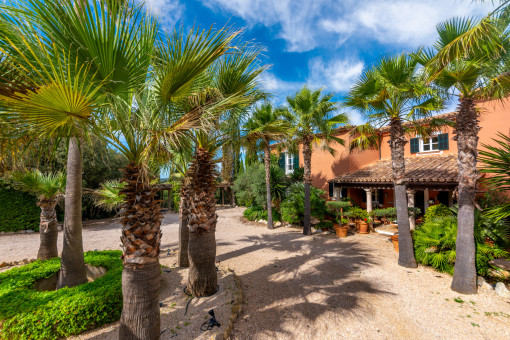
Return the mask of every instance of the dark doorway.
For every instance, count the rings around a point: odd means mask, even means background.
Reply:
[[[443,204],[447,206],[449,206],[449,202],[448,191],[440,191],[436,197],[439,202],[439,203]]]
[[[424,212],[424,191],[416,191],[415,196],[415,207],[419,207],[423,215]]]

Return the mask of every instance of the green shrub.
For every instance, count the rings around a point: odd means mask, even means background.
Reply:
[[[353,207],[349,209],[347,215],[348,217],[354,219],[363,220],[368,218],[368,212],[365,210],[359,207]]]
[[[423,222],[425,223],[434,219],[444,217],[452,216],[453,214],[451,210],[446,206],[442,204],[439,204],[428,207],[426,212],[424,216]]]
[[[40,215],[41,210],[37,205],[37,198],[27,193],[8,188],[8,187],[0,183],[0,231],[8,232],[12,232],[20,230],[32,230],[39,231]]]
[[[38,261],[0,273],[0,337],[4,339],[55,339],[81,333],[89,329],[95,328],[119,320],[122,308],[122,289],[121,284],[122,268],[121,251],[85,252],[85,262],[92,265],[104,267],[109,270],[104,276],[93,281],[71,288],[65,288],[55,291],[36,291],[33,286],[38,280],[56,275],[60,268],[60,259],[56,258],[45,261]]]
[[[263,163],[256,163],[247,167],[245,172],[239,174],[238,178],[234,182],[234,190],[238,204],[244,206],[254,206],[266,207],[267,203],[265,173],[265,169]],[[290,183],[289,179],[286,176],[284,170],[276,166],[272,165],[270,174],[271,184],[271,196],[274,202],[279,202],[283,200],[286,190]]]
[[[456,251],[457,219],[453,216],[448,216],[429,220],[423,224],[420,228],[415,230],[413,234],[415,252],[416,260],[425,265],[429,265],[442,272],[453,274],[456,255]],[[483,240],[481,224],[475,225],[476,255],[476,267],[479,275],[487,275],[490,268],[489,262],[496,258],[503,257],[507,257],[509,254],[497,246],[493,246],[486,244]]]
[[[336,217],[336,218],[339,222],[342,218],[342,215],[345,214],[346,210],[347,209],[351,206],[351,202],[349,201],[328,201],[327,203],[326,201],[326,206],[329,213]]]
[[[288,189],[286,194],[287,198],[281,203],[281,216],[282,220],[288,222],[288,223],[299,224],[304,220],[304,183],[293,183]],[[327,212],[325,201],[322,197],[325,193],[323,190],[311,186],[310,194],[311,208],[311,215],[320,219],[322,219]]]
[[[314,227],[317,229],[331,229],[333,226],[333,222],[329,221],[321,221]]]
[[[244,211],[243,216],[247,218],[247,219],[251,221],[266,220],[267,222],[268,216],[268,212],[259,207],[249,207]],[[281,221],[281,217],[280,213],[273,209],[273,220],[274,222],[279,221]]]

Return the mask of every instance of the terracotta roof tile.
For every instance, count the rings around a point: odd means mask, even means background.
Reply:
[[[406,167],[406,181],[409,183],[458,183],[458,170],[457,159],[455,155],[441,156],[431,155],[429,156],[418,156],[405,159]],[[391,160],[382,160],[356,171],[336,177],[329,181],[335,183],[368,183],[373,182],[382,183],[393,182],[392,169]]]

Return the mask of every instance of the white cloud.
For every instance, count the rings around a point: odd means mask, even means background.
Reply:
[[[164,25],[165,28],[173,28],[183,15],[184,9],[184,5],[178,0],[146,0],[148,8],[150,9],[155,16],[159,18],[160,22]]]
[[[261,24],[267,27],[277,26],[278,30],[278,37],[284,39],[287,43],[287,50],[292,51],[307,51],[312,49],[319,45],[315,32],[316,18],[320,16],[324,6],[328,4],[330,0],[299,1],[293,0],[202,0],[203,3],[210,8],[214,9],[218,8],[234,15],[241,17],[251,26]]]
[[[218,9],[242,18],[251,26],[259,24],[277,29],[277,36],[285,40],[289,51],[306,51],[331,43],[331,35],[338,45],[344,43],[348,38],[356,39],[357,43],[373,39],[385,44],[397,44],[408,47],[415,47],[429,43],[435,38],[435,26],[439,22],[455,16],[479,16],[487,14],[493,6],[490,1],[482,4],[468,0],[423,0],[419,1],[395,0],[282,0],[201,0],[205,5],[213,9]]]
[[[309,73],[308,84],[313,87],[326,87],[326,90],[341,92],[349,90],[352,85],[361,73],[363,72],[364,62],[357,59],[338,59],[325,62],[323,58],[318,57],[310,60],[309,65]]]

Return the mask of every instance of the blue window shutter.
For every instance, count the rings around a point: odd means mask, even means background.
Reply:
[[[279,157],[278,164],[281,169],[285,170],[285,153],[281,153]]]
[[[294,169],[297,169],[299,166],[299,153],[298,153],[294,155],[293,163]]]
[[[334,195],[334,183],[331,183],[330,181],[329,186],[329,197],[333,197]]]
[[[449,148],[449,142],[448,133],[443,133],[445,134],[439,134],[438,137],[439,150],[448,150]]]
[[[418,153],[419,151],[419,138],[411,138],[410,141],[410,152],[413,153]]]

